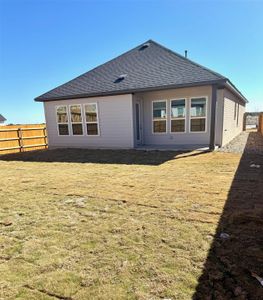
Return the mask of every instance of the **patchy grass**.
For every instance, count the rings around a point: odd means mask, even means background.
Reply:
[[[11,156],[9,161],[0,161],[1,178],[0,195],[0,299],[155,299],[168,298],[175,299],[191,299],[194,293],[216,230],[240,158],[239,154],[211,153],[194,153],[180,154],[161,152],[148,153],[132,151],[88,151],[60,150],[60,155],[50,152],[27,154],[17,161]],[[65,163],[57,161],[56,154],[62,161],[65,157]]]

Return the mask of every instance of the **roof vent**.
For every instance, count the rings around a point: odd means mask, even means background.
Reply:
[[[144,50],[150,46],[150,43],[146,43],[142,45],[139,49],[140,51]]]
[[[129,75],[125,74],[122,74],[118,76],[118,78],[113,82],[117,83],[122,81]]]

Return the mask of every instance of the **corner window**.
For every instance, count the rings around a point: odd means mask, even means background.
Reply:
[[[71,122],[72,130],[72,134],[75,135],[83,135],[82,117],[81,106],[82,105],[71,105],[70,108]]]
[[[152,115],[153,129],[153,133],[166,133],[167,115],[166,101],[165,100],[163,101],[153,101],[152,104]]]
[[[185,132],[185,126],[186,108],[186,100],[184,99],[179,99],[175,100],[171,100],[171,132]]]
[[[206,115],[207,103],[206,98],[202,97],[198,98],[193,98],[191,99],[190,118],[190,131],[193,132],[205,132],[206,128]]]
[[[95,103],[92,103],[84,105],[85,111],[85,117],[86,125],[87,135],[91,135],[95,136],[99,135],[98,120],[98,115],[97,104]]]
[[[65,135],[69,135],[68,117],[67,107],[65,106],[58,106],[56,109],[57,120],[58,130],[58,134],[62,136]]]

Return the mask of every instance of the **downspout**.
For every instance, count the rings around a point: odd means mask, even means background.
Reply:
[[[216,85],[212,85],[212,90],[211,107],[211,112],[210,129],[210,140],[209,147],[210,151],[213,151],[215,148],[215,132],[216,114],[216,110],[217,94],[217,90],[218,86]]]

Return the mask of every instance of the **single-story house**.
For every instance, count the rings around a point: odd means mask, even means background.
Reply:
[[[209,147],[213,150],[216,145],[220,147],[227,143],[242,131],[243,125],[243,117],[247,100],[229,79],[178,54],[153,41],[149,40],[129,51],[36,98],[35,101],[43,102],[50,148],[60,147],[95,148],[114,148],[167,147]]]
[[[2,115],[0,113],[0,125],[3,125],[6,120],[6,118]]]

